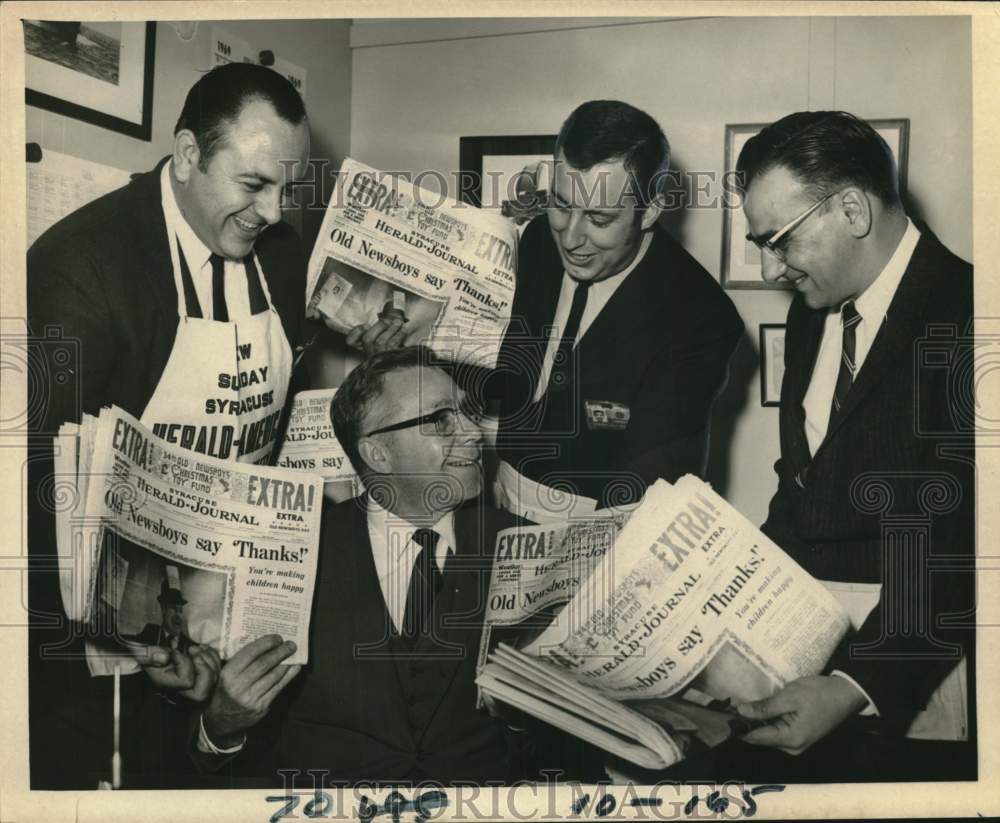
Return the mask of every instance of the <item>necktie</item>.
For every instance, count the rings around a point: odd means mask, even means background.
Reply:
[[[855,356],[856,336],[856,328],[861,319],[861,315],[857,311],[853,301],[849,301],[841,308],[841,318],[843,330],[843,340],[841,361],[833,397],[830,418],[831,425],[842,408],[853,382],[856,370]]]
[[[210,256],[213,277],[212,281],[213,287],[213,317],[215,321],[228,322],[229,318],[225,297],[224,280],[224,258],[213,252]]]
[[[549,390],[557,390],[565,388],[569,383],[572,372],[572,360],[574,344],[578,333],[583,312],[585,308],[591,281],[579,281],[576,285],[569,315],[553,361],[549,382]]]
[[[411,575],[404,616],[402,636],[412,650],[420,637],[429,633],[432,628],[433,603],[442,586],[443,578],[435,560],[436,548],[441,535],[430,529],[416,529],[412,536],[413,542],[422,547],[416,561]]]

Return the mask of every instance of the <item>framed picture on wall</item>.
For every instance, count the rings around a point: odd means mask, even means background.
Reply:
[[[721,262],[721,282],[726,289],[791,289],[791,283],[766,283],[761,276],[761,250],[746,238],[749,231],[742,208],[735,204],[734,208],[724,207],[724,215]],[[877,119],[867,121],[886,141],[896,158],[901,194],[905,195],[906,185],[909,119]],[[725,126],[725,142],[724,165],[725,174],[730,175],[734,172],[740,152],[748,139],[761,131],[767,123],[729,125]]]
[[[54,112],[147,141],[151,140],[153,76],[156,24],[152,22],[41,21],[24,19],[23,26],[25,49],[25,100],[27,104]]]
[[[781,387],[784,370],[785,324],[761,324],[759,328],[760,374],[760,383],[761,405],[765,407],[779,405]]]
[[[460,167],[459,200],[481,208],[499,211],[515,220],[520,231],[541,210],[542,204],[523,197],[518,200],[517,175],[527,166],[552,159],[557,135],[534,135],[530,136],[473,136],[460,138]],[[544,189],[547,184],[543,181],[539,188]]]

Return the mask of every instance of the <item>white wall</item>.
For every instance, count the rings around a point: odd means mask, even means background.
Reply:
[[[724,124],[768,122],[794,110],[841,108],[869,118],[906,117],[911,119],[909,185],[919,212],[954,252],[971,259],[971,26],[968,18],[746,18],[673,20],[552,30],[548,20],[535,32],[513,31],[509,21],[470,21],[466,32],[456,23],[413,22],[411,35],[398,23],[363,22],[352,33],[351,155],[378,168],[415,171],[438,170],[454,181],[461,135],[554,134],[567,114],[584,99],[621,98],[649,112],[662,124],[674,149],[675,167],[687,171],[722,171]],[[730,385],[717,407],[711,477],[717,488],[754,520],[761,521],[776,483],[771,467],[778,454],[777,409],[760,407],[756,356],[758,324],[784,321],[789,296],[781,292],[732,291],[733,298],[747,325],[747,336],[736,357]],[[667,225],[710,272],[719,272],[723,214],[717,207],[671,215]]]
[[[335,170],[348,151],[350,129],[351,55],[349,48],[350,23],[345,20],[304,20],[292,21],[199,21],[194,39],[183,42],[168,21],[157,23],[153,94],[152,140],[147,142],[77,120],[30,106],[26,107],[26,139],[46,148],[134,172],[149,170],[170,151],[174,127],[188,91],[209,64],[209,37],[214,24],[262,49],[267,49],[305,68],[308,73],[305,103],[310,117],[313,159],[329,158]],[[318,210],[305,216],[303,229],[310,249],[323,214]]]

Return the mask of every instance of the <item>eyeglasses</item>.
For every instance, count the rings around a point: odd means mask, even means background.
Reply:
[[[379,428],[362,436],[370,436],[420,426],[433,425],[435,434],[445,437],[453,435],[459,428],[459,419],[462,415],[477,425],[482,418],[484,412],[470,401],[463,401],[458,409],[447,407],[440,408],[427,414],[412,418]]]
[[[767,237],[756,237],[751,234],[746,234],[746,240],[753,243],[760,249],[769,253],[781,262],[785,262],[787,251],[787,244],[792,232],[823,204],[837,192],[830,192],[784,226]]]

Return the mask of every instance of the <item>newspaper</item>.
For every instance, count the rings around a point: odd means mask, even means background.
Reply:
[[[192,643],[212,645],[225,660],[257,637],[273,633],[296,642],[298,649],[287,663],[307,663],[309,622],[317,560],[324,481],[319,476],[291,470],[222,461],[163,443],[121,408],[105,408],[97,419],[86,414],[80,426],[65,425],[56,437],[56,465],[67,467],[75,455],[76,505],[59,510],[56,525],[63,599],[69,617],[92,624],[99,636],[149,645],[169,645],[182,651]],[[88,659],[92,673],[111,673],[98,660]]]
[[[330,415],[330,406],[338,387],[300,392],[294,395],[285,436],[275,465],[281,468],[303,470],[318,474],[327,482],[356,480],[356,474],[350,462],[335,436]]]
[[[739,702],[767,697],[790,680],[820,672],[849,626],[849,619],[834,596],[701,480],[688,474],[673,486],[661,480],[650,488],[599,565],[553,624],[523,650],[529,654],[550,659],[572,673],[578,681],[596,686],[605,694],[620,699],[667,697],[690,687],[711,697]]]
[[[502,626],[528,620],[562,588],[573,592],[565,606],[541,632],[529,624],[513,638],[521,650],[500,641],[476,679],[482,692],[644,767],[658,769],[748,730],[748,722],[736,713],[735,704],[770,696],[788,681],[820,672],[850,624],[837,599],[704,483],[690,474],[673,486],[661,480],[652,486],[618,533],[612,524],[600,529],[584,523],[555,530],[554,548],[535,558],[527,535],[518,537],[519,557],[511,551],[511,537],[500,533],[487,615],[502,640]],[[591,573],[580,583],[581,560],[593,560]],[[550,554],[563,576],[547,579]]]
[[[421,188],[348,158],[344,162],[309,263],[307,293],[310,309],[321,313],[343,334],[360,325],[372,325],[380,319],[403,323],[406,344],[422,343],[444,358],[494,368],[500,344],[509,322],[515,286],[517,235],[514,225],[500,215],[482,211]]]

